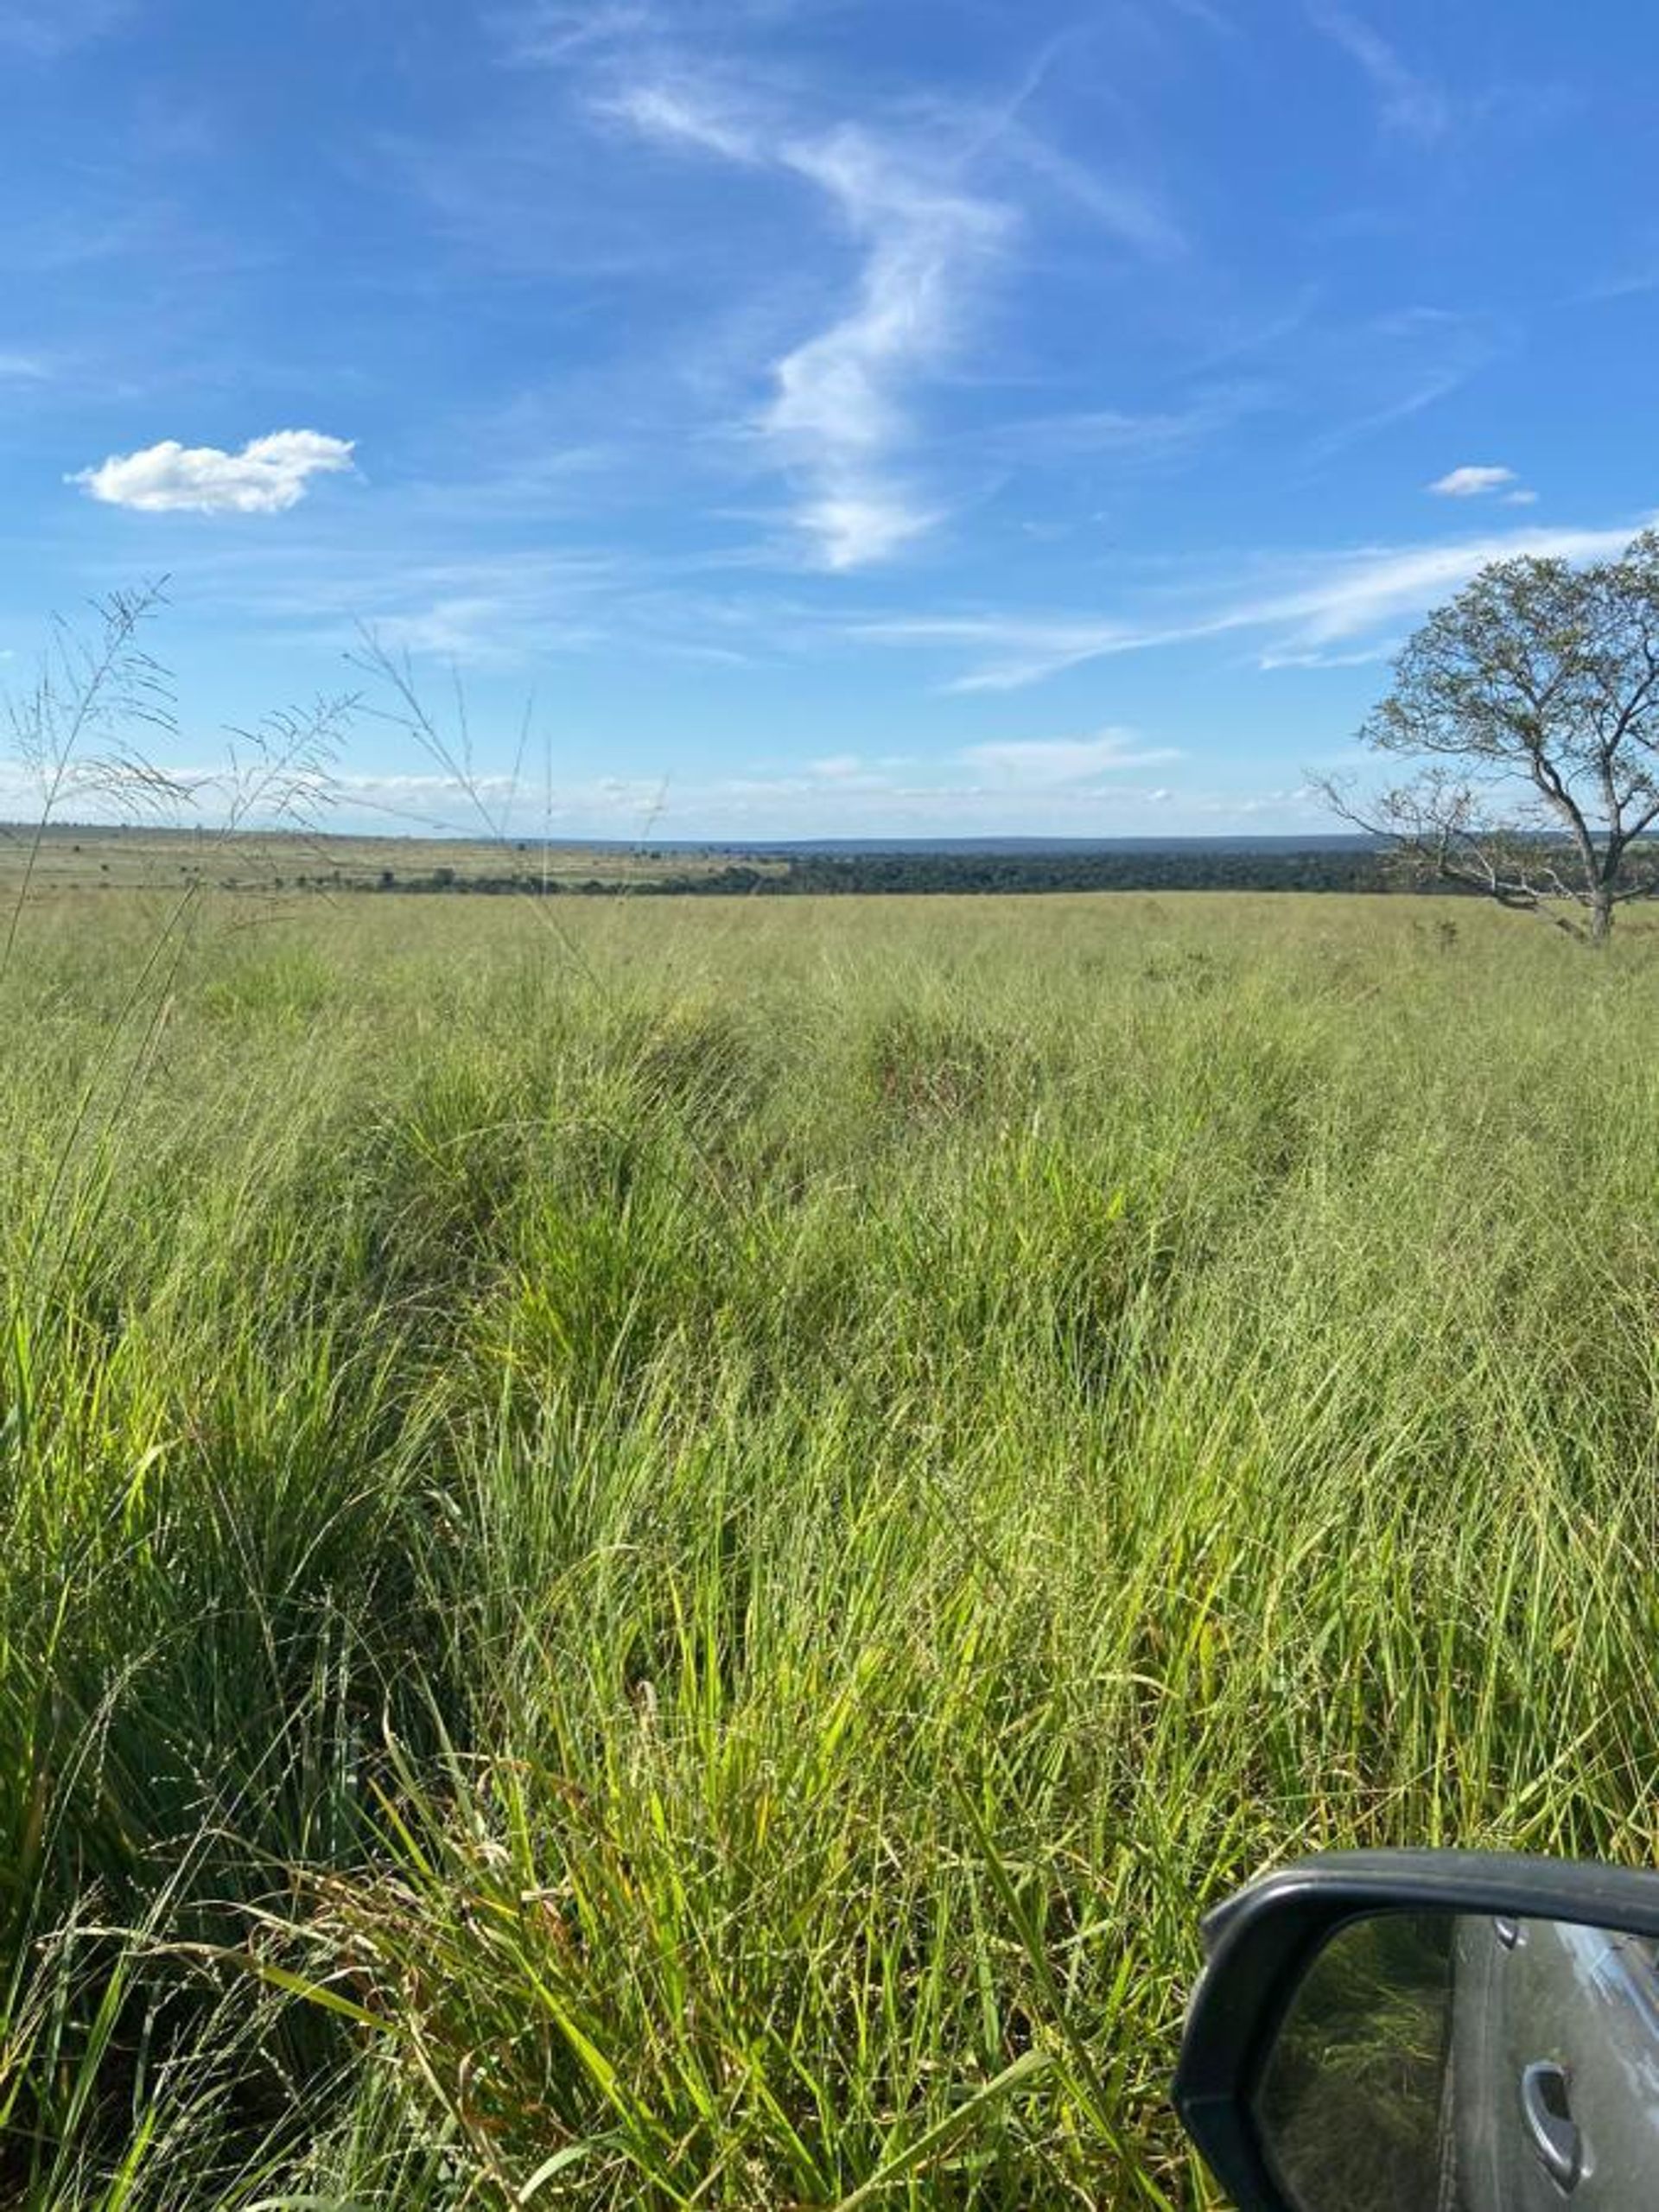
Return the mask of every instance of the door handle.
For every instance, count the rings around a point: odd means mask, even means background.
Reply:
[[[1564,2192],[1575,2189],[1583,2167],[1583,2143],[1580,2131],[1571,2115],[1567,2075],[1559,2065],[1540,2060],[1523,2068],[1520,2087],[1522,2112],[1534,2153],[1545,2171]]]

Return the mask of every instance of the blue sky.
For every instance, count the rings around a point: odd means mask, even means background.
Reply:
[[[223,727],[353,682],[343,657],[360,621],[410,663],[436,709],[465,688],[476,778],[500,807],[531,702],[519,828],[655,836],[1288,830],[1316,821],[1302,772],[1351,759],[1353,731],[1414,618],[1506,550],[1611,550],[1647,518],[1659,308],[1659,35],[1640,0],[1601,0],[1593,15],[1539,0],[0,0],[8,132],[0,156],[0,674],[25,677],[51,612],[165,573],[172,603],[156,641],[180,681],[179,766],[216,760]],[[340,760],[342,824],[470,826],[467,804],[418,746],[370,716]]]

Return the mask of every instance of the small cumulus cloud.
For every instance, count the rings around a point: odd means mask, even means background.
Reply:
[[[66,479],[100,502],[143,512],[188,512],[212,514],[275,513],[292,508],[304,497],[313,476],[350,470],[353,465],[353,442],[306,429],[277,431],[250,441],[237,453],[212,447],[188,448],[170,438],[125,455],[111,455],[98,467],[81,470]]]
[[[1463,465],[1452,469],[1426,487],[1433,495],[1456,499],[1471,499],[1508,490],[1512,502],[1516,495],[1510,487],[1519,486],[1516,471],[1501,465]]]

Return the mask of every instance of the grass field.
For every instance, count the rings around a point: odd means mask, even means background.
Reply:
[[[0,904],[9,904],[22,888],[33,902],[68,893],[122,890],[175,895],[181,888],[227,890],[274,896],[308,892],[395,891],[400,885],[429,887],[435,878],[463,889],[484,880],[516,882],[528,890],[583,888],[590,884],[623,888],[644,880],[696,879],[729,866],[729,855],[717,848],[658,849],[644,843],[638,850],[528,839],[515,843],[483,836],[354,835],[292,828],[236,833],[142,823],[117,825],[54,823],[41,832],[31,825],[0,823]],[[749,858],[757,874],[780,872],[779,861]]]
[[[1501,1844],[1652,1860],[1659,1834],[1659,937],[1632,925],[1598,959],[1535,925],[1459,903],[1290,899],[690,901],[308,900],[286,909],[162,891],[52,898],[25,915],[0,987],[0,2198],[40,2206],[1144,2207],[1209,2203],[1163,2098],[1202,1907],[1266,1860],[1344,1842]]]

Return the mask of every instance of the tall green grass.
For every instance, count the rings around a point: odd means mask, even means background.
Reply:
[[[44,906],[28,916],[0,1014],[0,2199],[44,2207],[1206,2205],[1163,2096],[1203,1906],[1263,1861],[1340,1843],[1498,1844],[1650,1860],[1659,1823],[1659,938],[1632,927],[1603,959],[1464,906],[1192,897],[1167,899],[582,903],[557,939],[506,902],[308,901],[276,922],[197,899],[176,955],[134,988],[156,924],[124,895]]]

